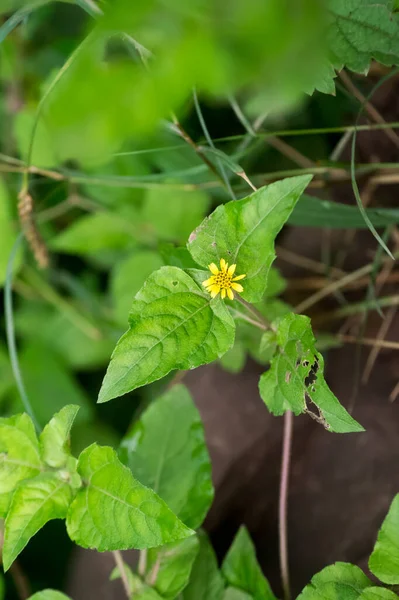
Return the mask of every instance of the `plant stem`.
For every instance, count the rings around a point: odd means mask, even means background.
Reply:
[[[125,591],[128,598],[130,600],[132,594],[128,578],[122,556],[120,551],[117,550],[112,552],[114,559],[119,571]]]
[[[37,420],[27,394],[23,380],[19,362],[16,344],[12,293],[12,285],[15,259],[23,239],[23,235],[20,234],[13,246],[7,266],[5,288],[4,292],[5,308],[6,332],[8,348],[12,369],[18,390],[25,410],[32,420],[37,431],[41,430],[40,426]]]
[[[291,597],[289,571],[289,564],[287,534],[287,515],[288,501],[289,479],[292,440],[293,432],[293,415],[291,411],[286,411],[284,418],[284,428],[280,484],[279,505],[279,550],[281,577],[284,595],[284,600],[290,600]]]
[[[147,565],[147,550],[145,549],[140,551],[138,565],[138,574],[142,577],[144,577],[146,571]]]

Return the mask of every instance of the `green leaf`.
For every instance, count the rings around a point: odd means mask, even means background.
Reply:
[[[62,593],[58,591],[50,589],[47,589],[36,593],[27,600],[71,600],[71,599]]]
[[[68,508],[73,496],[71,488],[67,482],[57,473],[43,473],[35,477],[20,483],[13,495],[9,510],[5,522],[4,542],[3,551],[3,563],[6,572],[13,562],[29,541],[49,520],[61,518],[65,518]]]
[[[7,418],[0,418],[0,517],[5,517],[11,498],[12,494],[18,483],[25,479],[33,477],[39,473],[42,468],[42,464],[39,451],[39,446],[33,423],[27,414],[22,414]]]
[[[224,584],[223,579],[219,570],[215,554],[213,548],[204,532],[200,532],[198,536],[200,544],[200,548],[192,569],[190,579],[188,585],[183,591],[182,596],[182,600],[221,600],[223,594]]]
[[[369,567],[371,572],[382,581],[388,584],[399,584],[399,493],[394,499],[379,531],[377,541],[369,560]]]
[[[164,188],[148,190],[144,199],[143,207],[141,218],[149,231],[153,231],[157,238],[175,241],[185,243],[187,238],[191,232],[204,217],[207,212],[210,205],[210,199],[203,191],[199,190],[187,191]]]
[[[356,600],[361,597],[363,590],[371,585],[370,581],[359,567],[348,563],[338,562],[325,568],[314,576],[311,581],[299,595],[297,600],[329,600],[332,598],[338,598],[341,600]]]
[[[272,266],[269,271],[267,279],[267,285],[265,293],[264,298],[271,298],[279,295],[286,289],[287,285],[286,281],[278,269]]]
[[[360,596],[360,600],[398,600],[398,596],[392,591],[381,587],[369,587],[364,590]]]
[[[342,229],[365,229],[368,227],[357,206],[351,206],[320,199],[306,194],[303,194],[300,200],[295,207],[288,221],[291,225],[310,227],[324,227]],[[399,223],[399,209],[364,209],[372,224],[376,227],[385,227],[391,224],[395,224]]]
[[[32,342],[24,348],[20,356],[20,362],[29,399],[39,423],[43,426],[50,421],[54,414],[68,404],[75,404],[81,407],[76,422],[85,422],[91,417],[93,410],[89,400],[84,391],[73,376],[71,372],[66,368],[58,357],[46,347],[36,342]],[[19,395],[16,399],[17,410],[21,405]]]
[[[309,318],[304,316],[291,313],[276,322],[278,351],[272,360],[270,369],[262,375],[259,384],[260,395],[271,412],[276,415],[281,415],[287,410],[291,410],[297,415],[301,413],[307,413],[320,422],[330,431],[341,433],[358,432],[365,430],[347,412],[329,388],[324,378],[324,360],[321,354],[317,352]]]
[[[233,587],[228,587],[225,591],[223,596],[223,600],[252,600],[253,597],[244,592],[243,591]]]
[[[150,549],[147,555],[147,581],[151,581],[154,588],[159,594],[163,598],[167,600],[173,600],[178,597],[187,584],[189,580],[192,567],[199,550],[199,543],[196,536],[192,536],[185,540],[158,548]]]
[[[121,446],[122,461],[128,465],[140,482],[154,490],[167,504],[176,515],[190,528],[197,529],[203,521],[212,502],[214,493],[212,484],[210,459],[206,446],[203,427],[199,413],[186,387],[182,385],[174,385],[169,391],[152,403],[123,440]]]
[[[0,229],[1,233],[0,256],[0,286],[3,286],[6,276],[7,265],[10,257],[10,254],[16,240],[16,233],[15,220],[11,211],[11,203],[6,186],[1,177],[0,180]],[[18,253],[14,265],[15,271],[19,268],[21,260],[20,259],[22,254]]]
[[[40,435],[40,444],[42,460],[51,467],[58,468],[65,465],[70,454],[69,445],[70,439],[70,431],[80,406],[72,405],[67,405],[50,420]]]
[[[124,562],[124,567],[125,573],[127,577],[130,589],[132,593],[131,598],[135,600],[162,600],[162,597],[152,588],[142,581],[140,577],[133,573],[129,566]],[[118,567],[115,567],[112,572],[110,576],[110,580],[113,581],[120,578],[120,571]]]
[[[255,548],[246,528],[243,525],[239,530],[222,564],[222,573],[229,586],[237,588],[244,592],[248,593],[254,600],[275,600],[275,597],[257,561]]]
[[[0,600],[4,600],[5,598],[5,584],[3,576],[0,573]]]
[[[52,167],[59,164],[58,158],[54,148],[54,140],[50,132],[47,127],[44,119],[40,119],[37,126],[32,156],[32,164],[38,167]],[[30,143],[32,129],[35,121],[36,107],[27,106],[16,114],[14,124],[14,134],[17,143],[19,154],[26,159]]]
[[[112,271],[111,286],[111,293],[113,301],[115,315],[118,323],[126,324],[131,306],[135,295],[137,293],[151,273],[164,265],[164,262],[157,252],[144,250],[133,254],[122,261],[116,264]]]
[[[242,295],[247,301],[256,302],[261,300],[267,286],[267,279],[270,266],[275,258],[274,241],[312,177],[306,175],[282,180],[260,189],[247,198],[221,205],[191,234],[188,248],[196,262],[205,268],[212,262],[218,263],[222,257],[229,263],[237,264],[237,274],[246,274],[246,279],[242,282],[244,289]]]
[[[377,3],[372,0],[329,0],[328,5],[329,12],[333,17],[328,33],[328,44],[335,57],[335,64],[344,65],[353,71],[361,73],[367,73],[371,59],[374,58],[390,66],[399,62],[399,19],[392,11],[392,0],[381,0]]]
[[[136,296],[129,315],[130,328],[118,342],[113,354],[99,394],[99,402],[104,402],[159,379],[166,375],[173,369],[190,369],[210,362],[222,356],[234,343],[234,323],[224,303],[218,298],[212,300],[190,276],[176,267],[163,267],[151,275]]]
[[[238,373],[244,368],[246,360],[246,353],[244,345],[241,341],[236,339],[234,346],[220,359],[220,363],[225,370],[232,373]]]
[[[84,216],[74,221],[72,225],[52,239],[50,246],[53,250],[67,254],[92,255],[104,250],[123,250],[129,247],[135,246],[134,231],[130,223],[120,216],[107,211],[101,211],[96,213]]]
[[[69,509],[67,517],[67,528],[70,538],[76,543],[86,548],[93,548],[99,551],[149,548],[184,539],[193,534],[171,511],[162,499],[135,479],[128,468],[123,465],[112,448],[93,444],[81,453],[78,463],[78,472],[86,486],[79,490]]]

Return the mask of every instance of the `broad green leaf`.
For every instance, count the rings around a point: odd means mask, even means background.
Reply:
[[[398,600],[398,596],[392,591],[385,588],[379,587],[369,587],[362,592],[360,596],[360,600]]]
[[[200,532],[198,536],[200,544],[200,548],[194,563],[188,585],[182,592],[182,600],[222,600],[224,585],[223,579],[219,570],[215,554],[213,548],[204,532]]]
[[[40,457],[39,446],[33,423],[27,414],[22,414],[7,418],[0,418],[0,517],[5,517],[8,509],[12,494],[18,483],[25,479],[33,477],[39,473],[42,468],[42,463]]]
[[[234,346],[220,359],[220,363],[225,370],[232,373],[238,373],[244,368],[246,360],[246,353],[244,345],[241,341],[236,339]],[[238,328],[237,333],[238,335]]]
[[[303,88],[303,91],[310,95],[316,90],[329,95],[335,95],[336,91],[334,78],[336,78],[337,74],[332,64],[327,60],[326,60],[324,64],[320,66],[319,70],[311,84],[309,84],[307,88]]]
[[[64,253],[71,254],[93,255],[104,250],[122,250],[136,245],[134,237],[134,230],[128,221],[127,221],[119,215],[106,211],[101,211],[96,213],[84,216],[74,221],[72,225],[52,239],[50,246],[53,250]]]
[[[182,190],[164,189],[150,189],[145,196],[141,218],[151,232],[151,229],[159,240],[165,239],[185,243],[191,232],[205,216],[210,204],[210,198],[201,190],[186,191]]]
[[[47,589],[36,593],[27,600],[71,600],[69,597],[58,591],[50,589]]]
[[[332,16],[332,21],[328,33],[328,40],[329,48],[335,56],[335,62],[337,66],[344,65],[355,72],[367,73],[371,59],[374,58],[390,66],[399,62],[399,21],[397,15],[392,12],[392,0],[382,0],[378,2],[371,0],[328,0],[328,11]]]
[[[122,464],[112,448],[93,444],[81,453],[78,463],[78,472],[86,486],[79,490],[69,509],[67,517],[67,528],[70,538],[76,543],[86,548],[93,548],[99,551],[134,548],[139,549],[154,547],[183,539],[193,534],[172,512],[158,495],[135,479],[129,469]]]
[[[348,563],[338,562],[325,568],[314,576],[309,584],[305,588],[298,597],[298,600],[329,600],[336,598],[342,600],[356,600],[361,597],[362,592],[371,585],[370,581],[359,567]]]
[[[272,266],[269,271],[267,279],[267,285],[264,297],[267,298],[271,298],[279,295],[286,289],[287,285],[286,281],[278,269]]]
[[[16,233],[15,220],[11,211],[11,201],[5,184],[0,177],[0,229],[1,233],[0,256],[0,286],[3,286],[6,276],[7,265],[9,260],[11,251],[16,240]],[[20,252],[15,261],[15,269],[18,269],[20,264]]]
[[[248,532],[243,525],[238,532],[222,564],[222,573],[228,585],[239,589],[248,594],[255,600],[275,600],[275,597],[266,578],[264,576],[256,558],[256,551]]]
[[[159,251],[166,265],[178,267],[182,269],[186,269],[197,268],[196,264],[192,258],[186,247],[177,247],[170,243],[160,243]]]
[[[58,357],[46,347],[33,341],[22,350],[20,357],[20,362],[28,395],[39,423],[43,426],[50,421],[54,414],[68,404],[75,404],[81,407],[77,417],[77,422],[85,422],[91,417],[93,410],[91,404],[83,389]],[[20,409],[21,404],[19,395],[16,399],[16,409]]]
[[[5,522],[3,557],[4,570],[7,570],[32,537],[51,519],[65,518],[68,508],[73,496],[72,489],[64,478],[58,472],[53,473],[43,473],[31,479],[21,482],[14,493],[12,499]]]
[[[5,598],[5,584],[3,576],[0,573],[0,600],[4,600]]]
[[[233,587],[229,587],[224,591],[223,600],[252,600],[253,598],[252,596],[243,591]]]
[[[60,163],[54,147],[54,141],[44,119],[40,119],[37,126],[32,156],[32,164],[38,167],[51,167]],[[35,120],[36,108],[31,106],[27,106],[16,115],[14,123],[14,133],[20,155],[25,159],[27,158],[31,135]]]
[[[16,316],[16,327],[18,332],[24,336],[25,340],[38,342],[47,348],[48,353],[56,353],[66,365],[78,370],[89,370],[94,368],[103,367],[107,364],[116,340],[113,335],[105,336],[95,341],[75,323],[71,322],[70,318],[48,304],[38,303],[30,301],[29,304],[25,303],[20,307]]]
[[[79,406],[73,405],[67,405],[50,420],[41,433],[39,438],[41,451],[42,460],[51,467],[55,468],[59,468],[65,465],[70,453],[69,447],[71,427],[79,410]]]
[[[201,224],[190,236],[188,248],[196,262],[205,268],[212,262],[218,263],[222,257],[229,263],[237,264],[236,274],[247,274],[242,283],[244,288],[241,296],[251,302],[257,302],[261,300],[267,286],[267,279],[270,266],[275,258],[274,241],[312,177],[305,175],[285,179],[259,189],[247,198],[221,205],[207,218]]]
[[[150,549],[147,555],[147,581],[153,581],[152,586],[159,594],[163,598],[167,600],[173,600],[178,597],[182,590],[186,587],[189,580],[192,567],[199,550],[199,542],[196,536],[192,536],[185,540],[158,548]]]
[[[394,499],[379,531],[377,540],[369,560],[369,567],[371,572],[383,582],[389,584],[399,584],[399,493]]]
[[[234,343],[234,323],[224,303],[218,298],[211,300],[210,295],[185,272],[175,267],[163,267],[151,275],[136,296],[129,315],[130,328],[118,342],[113,354],[99,394],[99,402],[104,402],[161,378],[174,369],[184,370],[193,368],[220,358]]]
[[[321,199],[305,194],[303,194],[300,200],[295,207],[288,221],[291,225],[310,227],[324,227],[342,229],[366,229],[367,225],[357,206],[351,206],[336,202]],[[385,227],[391,224],[395,224],[399,223],[399,209],[364,209],[372,224],[376,227]]]
[[[212,502],[214,493],[212,484],[210,459],[206,446],[203,427],[199,413],[186,387],[182,385],[174,385],[168,392],[153,402],[122,441],[121,454],[123,462],[128,465],[138,480],[155,491],[188,527],[196,529],[201,525]]]
[[[135,253],[119,262],[115,266],[112,271],[111,286],[111,293],[113,301],[115,317],[118,323],[127,323],[129,313],[134,297],[151,273],[164,265],[164,262],[158,253],[148,250],[144,250]]]
[[[262,375],[259,384],[260,395],[271,412],[276,415],[281,415],[289,409],[297,415],[305,412],[310,414],[328,430],[334,432],[343,433],[364,431],[363,427],[350,416],[329,388],[324,378],[324,360],[321,354],[317,352],[309,317],[290,313],[275,324],[278,328],[276,337],[278,348],[277,352],[272,360],[270,369]]]

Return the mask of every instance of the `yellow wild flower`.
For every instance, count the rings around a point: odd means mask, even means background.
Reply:
[[[243,292],[243,287],[236,282],[246,277],[246,275],[244,274],[233,277],[236,269],[236,264],[233,264],[229,267],[227,262],[222,258],[220,261],[220,270],[215,263],[211,263],[208,267],[212,274],[210,278],[203,282],[202,284],[211,295],[212,299],[220,293],[223,300],[227,295],[230,300],[234,300],[234,290],[238,292]]]

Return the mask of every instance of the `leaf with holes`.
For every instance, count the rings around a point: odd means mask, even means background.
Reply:
[[[371,572],[383,582],[389,584],[399,584],[399,493],[394,499],[379,531],[377,541],[369,560],[369,567]]]
[[[246,528],[243,525],[238,532],[222,564],[222,573],[229,586],[231,586],[249,594],[253,600],[275,600],[275,597],[266,578],[264,576],[257,560],[255,548]]]
[[[11,500],[12,494],[18,483],[25,479],[31,478],[38,474],[43,467],[40,455],[39,446],[34,427],[31,419],[26,413],[8,418],[0,418],[0,517],[5,517]]]
[[[277,235],[289,217],[301,195],[313,177],[306,175],[284,179],[259,189],[247,198],[221,205],[191,234],[188,245],[188,249],[197,263],[204,267],[213,262],[218,264],[222,257],[228,262],[237,264],[237,274],[246,274],[242,295],[247,301],[254,302],[260,301],[266,289],[269,269],[275,258],[274,241]]]
[[[129,469],[122,464],[112,448],[93,444],[81,453],[78,463],[78,472],[84,483],[84,487],[79,490],[69,509],[67,517],[67,528],[70,538],[76,543],[86,548],[93,548],[99,551],[120,550],[132,548],[140,549],[154,547],[187,538],[194,533],[179,520],[160,497],[135,479]]]
[[[200,530],[198,537],[200,544],[199,553],[198,553],[191,572],[189,583],[182,593],[182,600],[221,600],[223,595],[224,583],[220,572],[214,550],[205,533]]]
[[[380,0],[376,2],[372,0],[329,0],[328,7],[332,19],[327,38],[329,47],[335,58],[335,66],[341,68],[343,64],[355,72],[367,73],[372,57],[389,66],[399,63],[399,20],[398,15],[392,13],[392,0]]]
[[[5,522],[3,557],[4,570],[7,570],[32,537],[51,519],[65,518],[68,508],[73,496],[73,492],[67,481],[57,472],[41,474],[31,479],[20,483],[13,495],[9,510]]]
[[[213,361],[222,356],[234,343],[235,326],[226,306],[219,298],[211,299],[208,293],[185,272],[175,267],[163,267],[151,275],[137,294],[133,302],[129,318],[130,328],[118,342],[113,354],[99,394],[99,403],[104,402],[164,377],[173,369],[190,369]]]
[[[276,323],[277,331],[277,352],[272,360],[270,369],[262,375],[259,384],[260,395],[271,412],[276,415],[281,415],[288,410],[292,411],[297,415],[301,413],[307,413],[325,426],[327,430],[340,433],[359,432],[365,430],[348,413],[329,388],[324,378],[324,361],[322,355],[316,350],[314,338],[309,317],[290,313]]]
[[[188,527],[196,529],[201,525],[212,502],[214,493],[212,484],[210,459],[206,446],[203,426],[197,409],[187,389],[182,385],[174,385],[172,389],[153,402],[122,441],[121,448],[121,459],[141,482],[155,491]]]
[[[314,576],[310,582],[298,597],[298,600],[329,600],[332,598],[338,598],[341,600],[355,600],[362,597],[361,593],[372,584],[360,568],[349,563],[338,562],[325,568]]]
[[[40,440],[41,455],[44,462],[51,467],[56,468],[64,466],[71,455],[69,449],[69,438],[72,425],[79,409],[78,405],[67,405],[56,414],[45,427],[40,435]]]

